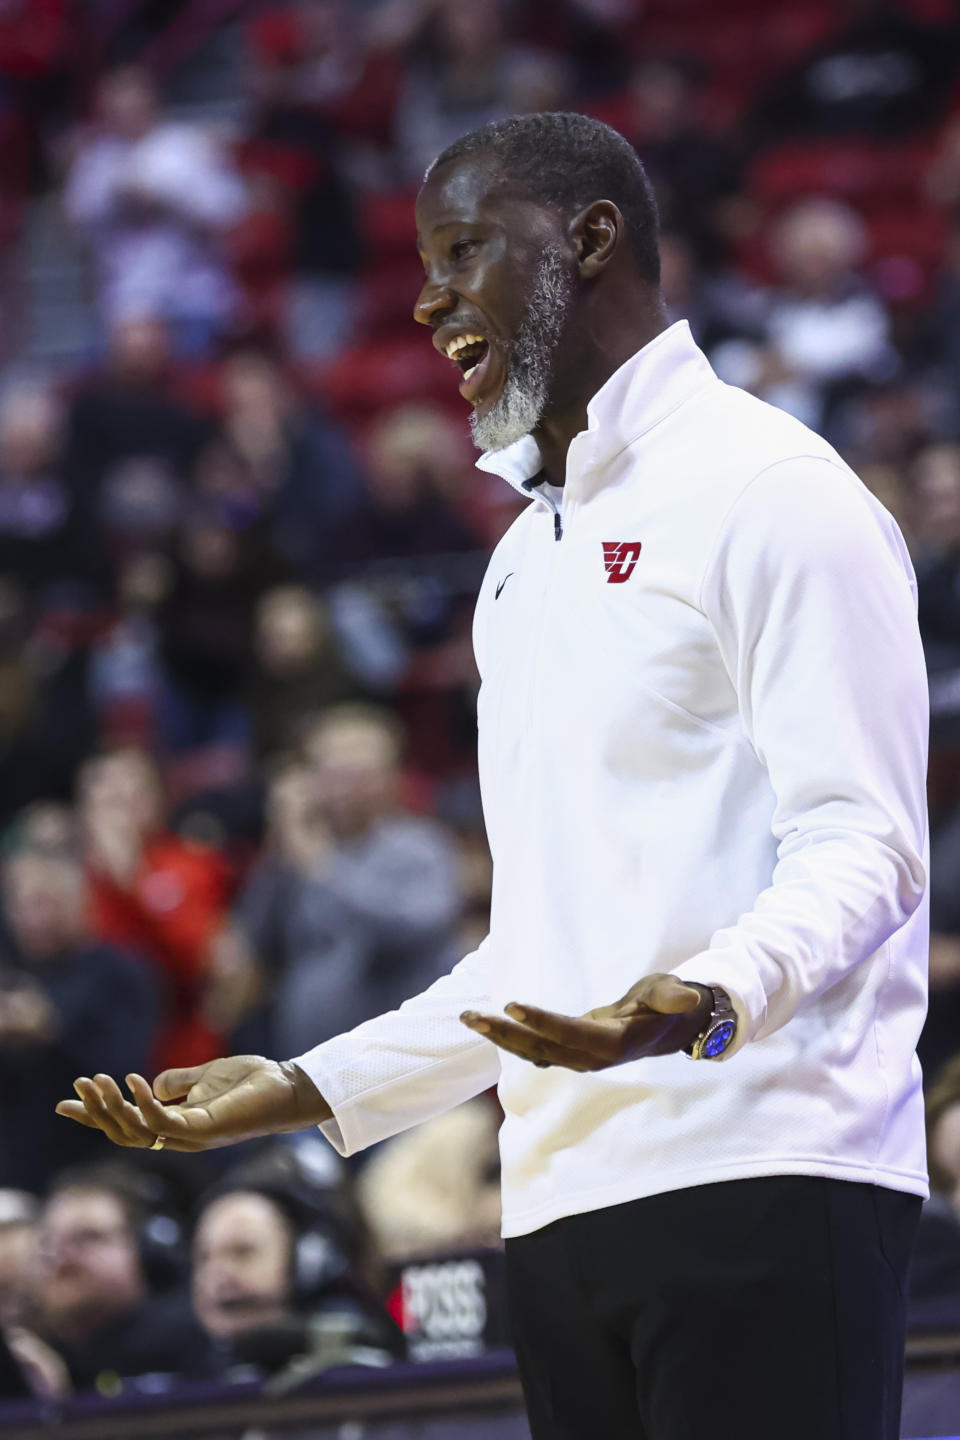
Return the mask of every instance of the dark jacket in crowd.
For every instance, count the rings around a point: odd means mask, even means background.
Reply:
[[[179,1294],[146,1299],[135,1311],[116,1318],[85,1335],[82,1341],[69,1345],[47,1339],[64,1358],[75,1391],[92,1391],[106,1379],[134,1377],[150,1374],[166,1374],[197,1377],[212,1373],[210,1342],[192,1315],[187,1296]]]
[[[102,1135],[55,1115],[57,1101],[73,1097],[73,1079],[101,1071],[118,1076],[145,1069],[159,1016],[157,990],[148,968],[137,959],[106,945],[88,944],[33,967],[8,962],[0,973],[0,987],[12,988],[20,984],[38,984],[52,1004],[57,1017],[54,1035],[43,1043],[16,1043],[6,1040],[0,1048],[0,1186],[39,1191],[64,1167],[105,1158],[107,1146]]]

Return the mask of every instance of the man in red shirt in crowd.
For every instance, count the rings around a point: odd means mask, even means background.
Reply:
[[[249,961],[241,955],[226,926],[229,890],[227,866],[216,852],[165,829],[163,793],[157,769],[148,755],[131,747],[91,759],[80,772],[79,811],[90,875],[93,930],[98,938],[138,952],[154,964],[165,986],[166,1006],[154,1059],[157,1067],[203,1063],[222,1053],[225,1041],[249,995]]]

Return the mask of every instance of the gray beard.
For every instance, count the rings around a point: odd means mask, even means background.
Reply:
[[[476,411],[470,417],[472,437],[476,446],[483,451],[501,450],[532,432],[542,418],[553,376],[555,354],[574,293],[574,285],[562,250],[556,246],[546,249],[539,264],[525,314],[510,350],[507,365],[507,376],[500,396],[491,410],[481,417]]]

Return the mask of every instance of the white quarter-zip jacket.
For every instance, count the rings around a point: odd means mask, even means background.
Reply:
[[[494,873],[489,937],[424,994],[297,1059],[334,1110],[323,1131],[342,1154],[351,1154],[496,1084],[505,1114],[501,1135],[504,1235],[524,1234],[560,1217],[696,1184],[775,1174],[826,1175],[926,1195],[921,1076],[914,1050],[925,1009],[928,924],[925,901],[927,696],[911,564],[897,525],[828,444],[792,418],[723,383],[679,322],[641,349],[606,382],[588,406],[588,426],[570,444],[563,492],[544,487],[538,448],[531,437],[478,462],[534,498],[496,547],[478,599],[473,636],[482,683],[478,701],[480,778]],[[660,971],[727,988],[739,1018],[736,1040],[718,1064],[670,1054],[588,1074],[537,1068],[496,1048],[459,1023],[462,1010],[497,1011],[513,999],[573,1015],[620,998],[644,974]]]

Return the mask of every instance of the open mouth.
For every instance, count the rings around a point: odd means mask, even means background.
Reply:
[[[493,350],[486,338],[476,334],[463,334],[455,337],[445,348],[446,355],[457,364],[461,371],[463,378],[459,388],[461,395],[470,402],[475,402],[483,387],[490,365]]]

